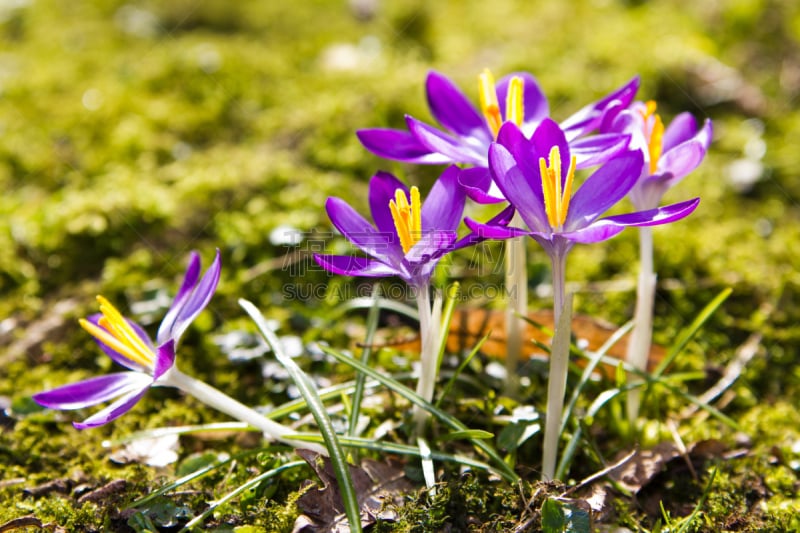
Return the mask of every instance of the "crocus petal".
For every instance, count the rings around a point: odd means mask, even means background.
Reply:
[[[424,202],[421,209],[421,217],[422,227],[424,231],[432,230],[437,231],[454,231],[459,225],[466,204],[466,191],[460,186],[458,181],[460,170],[457,166],[450,166],[442,174],[433,185]]]
[[[157,380],[166,372],[173,367],[176,355],[175,348],[176,340],[169,339],[166,343],[158,348],[154,366],[153,376],[154,380]]]
[[[215,258],[203,276],[189,294],[180,299],[176,298],[173,304],[159,328],[157,341],[161,345],[169,339],[173,339],[177,342],[187,327],[208,304],[213,296],[219,281],[221,269],[220,253],[217,249]],[[185,279],[189,279],[189,270]],[[196,274],[193,279],[196,280]]]
[[[526,176],[518,165],[515,159],[504,146],[494,143],[491,147],[489,153],[490,168],[493,179],[505,196],[517,210],[530,229],[538,230],[549,228],[543,202],[540,179],[537,188],[535,179],[539,175],[531,176]]]
[[[388,265],[373,259],[353,256],[345,256],[314,254],[315,262],[328,271],[340,275],[370,277],[384,277],[398,275],[403,275],[403,271],[399,268],[394,268]]]
[[[173,328],[183,307],[190,296],[191,291],[195,286],[200,275],[201,265],[199,254],[191,251],[189,262],[180,288],[177,293],[169,310],[162,321],[157,334],[157,342],[161,343]]]
[[[576,169],[582,169],[602,164],[609,160],[627,148],[630,140],[630,136],[621,134],[615,134],[599,134],[575,140],[570,143],[571,152],[576,158]]]
[[[406,185],[390,173],[384,172],[377,172],[371,179],[369,185],[369,203],[371,214],[380,233],[395,234],[396,232],[395,224],[389,206],[391,201],[395,200],[396,191],[400,189],[408,196],[409,189]]]
[[[657,171],[659,173],[665,172],[672,175],[669,185],[670,187],[679,181],[689,173],[699,166],[705,156],[706,150],[699,141],[691,140],[679,145],[667,152],[659,159]]]
[[[510,205],[484,224],[490,226],[501,226],[506,227],[512,220],[516,211],[512,205]],[[479,243],[487,239],[488,237],[477,232],[471,231],[470,233],[457,241],[453,246],[454,249],[459,249]],[[481,224],[477,223],[473,220],[469,221],[478,226],[482,226]]]
[[[440,230],[435,229],[425,231],[418,242],[414,244],[405,256],[405,260],[409,263],[421,263],[430,261],[438,258],[452,250],[457,237],[456,232],[452,230]]]
[[[148,387],[154,380],[148,375],[137,372],[121,372],[92,378],[32,395],[33,400],[45,407],[64,410],[79,409],[105,402],[122,395]]]
[[[541,180],[539,162],[540,157],[548,157],[550,147],[547,146],[544,153],[537,152],[537,148],[529,138],[525,136],[519,128],[513,123],[507,122],[501,128],[498,134],[497,142],[506,148],[511,154],[524,175],[528,177],[531,186],[540,202],[544,202]],[[552,121],[549,121],[548,127],[552,126]]]
[[[603,241],[612,238],[621,232],[626,227],[609,223],[605,223],[606,218],[581,229],[576,231],[559,233],[559,236],[572,242],[581,243],[594,243]]]
[[[440,154],[446,158],[448,163],[467,163],[477,165],[485,165],[486,149],[491,141],[490,139],[478,139],[474,137],[456,137],[441,131],[412,117],[407,117],[406,121],[410,132],[416,137],[418,141],[431,151]]]
[[[103,425],[119,417],[127,412],[142,398],[149,388],[148,386],[139,390],[133,391],[122,397],[105,408],[86,419],[82,422],[73,422],[73,426],[78,429],[84,429],[96,427]]]
[[[496,87],[499,106],[503,117],[507,117],[506,100],[509,83],[515,77],[519,77],[523,83],[523,108],[524,116],[522,125],[520,127],[523,133],[528,137],[530,136],[541,121],[549,115],[549,104],[542,90],[534,76],[526,72],[515,72],[507,75],[500,79]]]
[[[139,363],[130,359],[123,354],[116,351],[98,339],[94,338],[99,347],[105,352],[107,356],[117,363],[131,370],[138,372],[150,372],[149,368],[144,367]],[[126,318],[126,320],[136,334],[142,341],[145,345],[155,352],[155,347],[148,335],[138,324],[131,320]],[[99,319],[103,316],[100,313],[88,316],[87,320],[95,325],[104,329],[99,323]]]
[[[538,160],[541,156],[548,160],[552,147],[557,146],[559,150],[562,163],[562,185],[564,184],[568,170],[571,155],[570,146],[562,129],[556,122],[548,118],[543,120],[530,139],[530,143],[533,148],[535,156],[534,164],[538,174]]]
[[[482,240],[489,239],[506,239],[530,234],[531,232],[523,229],[492,224],[484,224],[467,217],[464,221],[469,229]]]
[[[608,162],[593,173],[575,193],[571,201],[565,224],[565,228],[569,231],[578,230],[586,226],[623,198],[635,184],[641,173],[644,162],[640,151],[629,151]]]
[[[676,116],[664,130],[662,141],[662,152],[666,152],[678,145],[692,138],[697,132],[697,124],[695,118],[687,111]]]
[[[607,224],[615,224],[625,226],[650,226],[666,224],[679,220],[687,216],[693,212],[699,204],[700,200],[698,197],[693,199],[649,210],[608,217],[598,221]]]
[[[596,221],[584,228],[571,232],[564,232],[559,235],[575,242],[586,243],[600,242],[612,237],[619,233],[625,228],[631,226],[649,226],[665,224],[679,220],[689,215],[699,205],[699,197],[695,199],[654,209],[604,218]]]
[[[462,136],[475,137],[487,146],[492,141],[492,137],[484,119],[476,108],[458,88],[445,76],[432,70],[428,75],[426,81],[426,88],[428,103],[432,114],[439,123],[452,132]]]
[[[326,203],[326,209],[329,217],[334,226],[352,243],[367,254],[376,257],[389,257],[399,262],[402,258],[402,252],[396,232],[379,232],[348,204],[339,198],[329,197]]]
[[[416,137],[409,132],[395,129],[374,128],[358,130],[356,134],[361,142],[369,151],[382,158],[417,164],[441,164],[448,163],[450,159],[440,154],[435,153],[418,141]]]
[[[465,189],[467,196],[477,203],[484,204],[491,204],[505,201],[503,194],[491,178],[491,174],[488,168],[476,167],[461,170],[459,177],[459,184]]]
[[[562,122],[561,126],[570,140],[574,139],[598,128],[602,123],[611,120],[606,115],[606,110],[610,107],[617,109],[625,109],[634,98],[639,86],[639,80],[638,75],[616,90],[597,101],[584,107]]]

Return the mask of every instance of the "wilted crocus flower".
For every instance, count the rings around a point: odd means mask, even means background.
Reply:
[[[527,225],[527,229],[479,224],[467,218],[467,225],[477,233],[490,238],[508,238],[527,234],[541,244],[551,258],[556,324],[564,307],[566,258],[574,243],[593,243],[612,238],[626,227],[665,224],[687,216],[696,208],[699,198],[656,209],[600,218],[602,214],[623,198],[635,184],[641,172],[643,157],[639,151],[626,151],[600,167],[572,194],[576,163],[563,131],[553,120],[545,119],[529,140],[512,122],[503,126],[498,137],[499,142],[492,145],[489,152],[490,169],[493,179]],[[548,479],[554,477],[557,445],[567,370],[568,344],[563,344],[564,352],[551,354],[547,416],[545,431],[543,474]]]
[[[549,116],[549,105],[535,78],[529,73],[521,72],[505,75],[496,85],[490,72],[486,69],[479,77],[480,106],[476,107],[447,77],[434,71],[429,73],[426,82],[427,97],[431,113],[445,131],[426,124],[410,116],[406,116],[408,131],[380,128],[359,130],[356,134],[367,149],[384,158],[413,163],[435,164],[458,163],[487,168],[488,147],[495,139],[502,124],[509,121],[517,124],[526,136],[530,136],[541,121]],[[585,159],[596,159],[609,150],[618,149],[627,142],[618,135],[610,134],[598,135],[584,139],[579,138],[603,126],[606,115],[627,107],[635,95],[639,82],[637,77],[598,101],[583,108],[561,123],[573,151],[578,157],[580,165]]]
[[[167,373],[173,368],[175,360],[175,347],[184,330],[208,304],[218,284],[220,273],[220,263],[219,252],[207,272],[199,279],[201,265],[199,256],[193,252],[181,287],[159,328],[155,344],[140,326],[124,317],[105,297],[98,296],[101,313],[79,321],[80,325],[93,336],[102,349],[112,360],[130,370],[93,378],[34,395],[33,399],[44,406],[56,409],[80,409],[119,398],[107,407],[82,422],[73,422],[74,426],[79,429],[100,426],[117,418],[128,411],[137,403],[150,387],[161,381],[168,381]]]
[[[629,134],[631,138],[631,148],[639,150],[642,154],[645,162],[638,180],[629,193],[631,200],[638,209],[651,209],[658,206],[664,194],[701,163],[710,145],[712,134],[711,120],[706,120],[699,129],[695,119],[690,113],[680,113],[666,128],[661,118],[656,112],[656,102],[635,102],[629,109],[623,111],[612,121],[609,131]],[[656,277],[653,260],[653,238],[651,228],[643,227],[639,229],[640,241],[640,269],[637,282],[637,299],[633,330],[626,358],[629,363],[640,370],[645,370],[652,337],[652,319],[656,285]],[[640,394],[637,388],[628,393],[628,416],[632,424],[638,417]]]
[[[184,374],[175,366],[176,346],[183,332],[209,303],[219,282],[221,269],[219,250],[208,270],[200,278],[201,264],[199,255],[193,251],[180,289],[159,328],[155,344],[140,325],[123,316],[108,300],[98,295],[101,313],[79,321],[81,326],[93,336],[103,351],[113,360],[129,370],[93,378],[32,395],[34,400],[45,407],[66,410],[81,409],[114,400],[110,405],[81,422],[72,422],[79,429],[101,426],[128,412],[152,386],[172,386],[180,389],[208,405],[262,430],[267,437],[299,446],[310,447],[324,454],[326,449],[310,443],[300,444],[284,437],[294,431],[266,418],[206,384]]]

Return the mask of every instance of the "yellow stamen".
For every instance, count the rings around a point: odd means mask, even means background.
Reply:
[[[507,93],[506,102],[506,121],[512,122],[518,126],[522,125],[524,118],[523,87],[523,81],[520,77],[514,76],[510,81]]]
[[[648,149],[650,173],[654,174],[657,170],[658,163],[663,149],[663,144],[664,126],[661,117],[655,111],[657,106],[656,102],[651,100],[645,103],[646,108],[642,115],[644,120],[645,134],[648,141]],[[652,116],[652,125],[647,124]]]
[[[421,202],[419,189],[415,186],[410,189],[411,204],[410,205],[404,191],[398,188],[395,193],[395,200],[390,200],[390,210],[401,245],[405,253],[408,253],[411,248],[421,239],[422,234],[421,211]]]
[[[503,122],[496,93],[494,77],[488,69],[485,69],[479,76],[479,89],[480,107],[495,138]]]
[[[97,325],[84,319],[79,320],[80,325],[89,333],[100,341],[129,359],[148,369],[152,369],[155,357],[152,349],[145,344],[132,327],[117,309],[103,296],[96,297],[100,303],[100,310],[103,315],[99,320]]]
[[[562,181],[561,177],[562,163],[560,151],[557,146],[553,146],[549,154],[549,164],[542,156],[539,160],[539,164],[545,202],[545,209],[551,229],[560,229],[566,221],[571,195],[571,190],[574,179],[576,160],[575,156],[571,157],[569,168],[567,172],[566,182],[562,192]]]

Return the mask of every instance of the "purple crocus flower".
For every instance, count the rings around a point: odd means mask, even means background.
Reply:
[[[695,118],[689,113],[681,113],[665,128],[660,116],[656,113],[656,104],[653,100],[646,102],[635,102],[630,108],[619,113],[607,130],[631,135],[630,148],[640,150],[644,157],[645,163],[638,181],[629,194],[634,205],[640,209],[650,209],[656,207],[667,190],[676,184],[697,167],[702,161],[709,147],[712,136],[712,123],[707,118],[699,129]]]
[[[549,115],[549,105],[535,78],[529,73],[519,72],[503,76],[496,85],[487,69],[479,78],[481,102],[479,108],[473,105],[450,79],[432,70],[427,76],[426,87],[427,97],[431,113],[445,131],[436,128],[407,115],[405,120],[409,131],[381,128],[359,130],[357,134],[363,145],[378,156],[410,163],[434,164],[457,163],[486,168],[488,150],[503,123],[515,122],[528,138],[540,123]],[[639,78],[633,79],[595,103],[587,105],[562,123],[572,151],[578,158],[579,168],[592,164],[587,162],[612,155],[627,146],[627,137],[608,133],[581,138],[587,134],[605,126],[605,121],[630,104],[638,88]]]
[[[333,196],[327,200],[326,210],[334,226],[351,242],[371,257],[359,257],[317,254],[314,259],[328,271],[342,275],[374,277],[398,276],[414,287],[427,287],[436,264],[447,252],[476,243],[478,235],[470,235],[458,241],[456,230],[460,222],[466,201],[466,194],[458,183],[459,167],[449,166],[434,184],[423,205],[417,187],[410,189],[394,176],[385,172],[378,172],[371,179],[369,185],[369,203],[374,225],[369,222],[342,199]],[[498,224],[507,223],[513,213],[513,209],[506,209],[493,222]]]
[[[574,243],[591,243],[609,239],[629,226],[646,226],[664,224],[683,218],[692,212],[699,202],[698,198],[660,208],[601,218],[602,214],[627,195],[638,180],[644,161],[640,151],[627,151],[599,167],[572,196],[572,186],[576,164],[564,131],[552,120],[545,118],[529,140],[514,124],[508,123],[503,126],[499,136],[499,142],[492,145],[489,152],[490,170],[494,181],[503,194],[517,210],[528,229],[483,224],[467,219],[466,223],[472,230],[487,238],[508,238],[521,235],[529,235],[539,242],[551,256],[564,256]]]
[[[110,405],[83,421],[72,423],[76,428],[81,429],[103,425],[117,418],[128,411],[137,403],[150,387],[166,381],[175,363],[175,347],[186,328],[207,305],[216,289],[220,275],[220,256],[218,250],[215,259],[204,275],[200,278],[201,264],[199,254],[192,252],[184,280],[170,308],[160,325],[155,344],[140,326],[125,317],[105,298],[98,296],[101,313],[79,321],[81,326],[91,334],[104,352],[113,360],[130,370],[97,377],[36,394],[32,397],[36,402],[48,408],[69,410],[85,408],[116,399]]]

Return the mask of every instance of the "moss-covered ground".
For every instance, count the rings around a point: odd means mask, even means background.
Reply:
[[[731,295],[676,358],[669,373],[696,372],[696,379],[678,385],[679,391],[701,396],[748,347],[756,351],[714,405],[739,425],[736,429],[701,410],[684,418],[689,402],[678,394],[656,386],[645,407],[643,448],[661,442],[712,443],[722,451],[694,462],[695,478],[684,461],[670,461],[634,495],[616,486],[597,528],[706,531],[800,531],[800,83],[800,4],[791,0],[688,1],[643,2],[631,0],[444,2],[359,0],[287,2],[226,1],[0,0],[0,245],[0,510],[0,529],[74,531],[176,530],[218,497],[292,456],[286,449],[264,447],[251,433],[235,432],[181,436],[178,462],[162,467],[113,462],[103,444],[149,428],[223,421],[224,417],[170,390],[154,389],[127,415],[103,428],[78,432],[68,422],[82,415],[39,410],[29,398],[34,392],[112,370],[112,364],[77,325],[78,318],[96,311],[94,296],[100,292],[152,328],[164,311],[163,296],[174,293],[189,250],[197,249],[208,262],[216,246],[223,252],[223,280],[212,304],[181,340],[180,367],[251,405],[272,406],[287,402],[292,387],[266,360],[232,361],[216,337],[252,328],[235,301],[245,296],[280,324],[279,333],[351,350],[363,332],[365,312],[338,313],[359,282],[324,275],[306,256],[323,241],[329,251],[348,247],[332,234],[323,206],[328,195],[340,195],[365,212],[367,178],[382,168],[426,190],[440,169],[382,161],[362,148],[353,132],[365,126],[403,127],[405,112],[429,121],[423,78],[432,67],[448,75],[476,99],[478,71],[533,71],[549,96],[552,116],[561,119],[639,73],[642,99],[656,98],[666,120],[683,110],[714,121],[714,144],[700,168],[669,193],[668,201],[701,196],[701,206],[689,220],[655,230],[659,283],[654,338],[667,348],[714,296],[731,287]],[[519,487],[451,464],[438,465],[438,492],[410,491],[393,521],[378,521],[378,531],[534,531],[541,527],[541,504],[633,448],[616,403],[610,402],[587,425],[564,487],[539,485],[540,434],[507,455],[524,481]],[[621,325],[632,316],[638,237],[632,230],[603,245],[577,247],[570,259],[568,279],[575,282],[575,310]],[[500,434],[515,406],[545,406],[544,368],[528,364],[523,400],[503,397],[485,359],[476,359],[441,405],[470,427]],[[289,531],[300,511],[294,504],[312,470],[298,467],[239,496],[207,517],[204,528],[226,531]],[[364,403],[368,437],[384,423],[390,439],[404,440],[405,403],[379,389]],[[477,282],[468,253],[455,256],[439,280],[460,280],[477,301],[503,280],[491,264]],[[127,505],[221,454],[245,454],[225,466],[134,511]],[[297,359],[321,386],[353,378],[351,370],[307,353]],[[374,362],[391,373],[407,370],[410,352],[388,348]],[[546,258],[531,245],[531,289],[547,281]],[[579,413],[614,382],[600,381],[585,389]],[[442,439],[442,451],[472,454],[471,448]],[[286,229],[303,232],[301,244],[286,244]],[[417,466],[408,461],[407,474],[422,488]],[[531,305],[547,307],[533,289]]]

